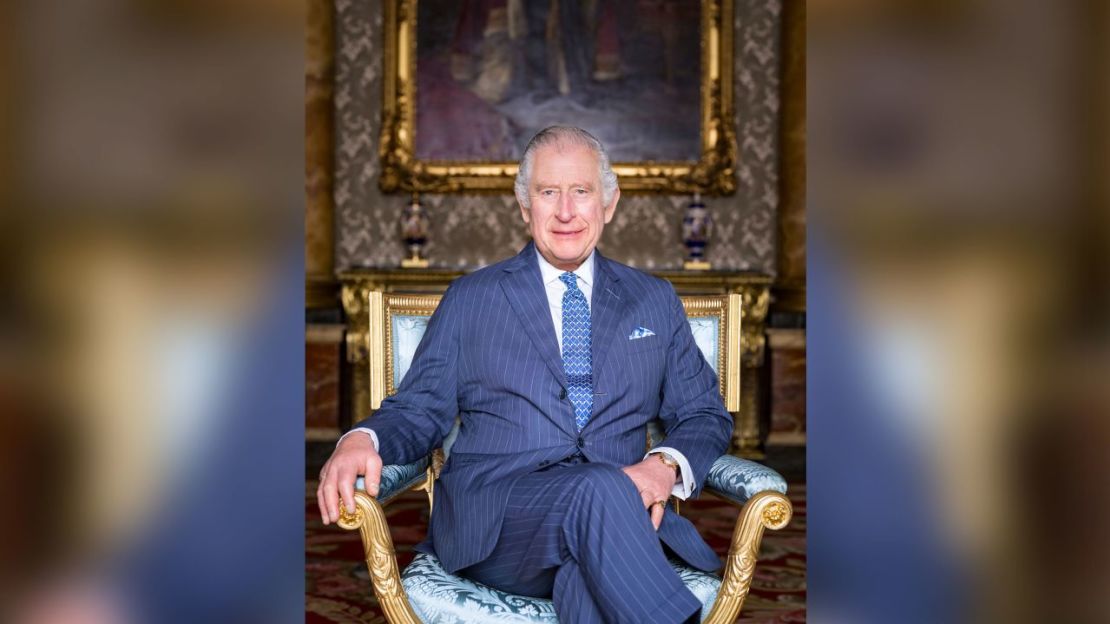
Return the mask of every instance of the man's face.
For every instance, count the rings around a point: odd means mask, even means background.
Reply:
[[[531,209],[521,206],[522,213],[540,254],[555,267],[565,271],[574,271],[592,252],[600,238],[604,225],[612,219],[619,196],[619,190],[615,191],[608,205],[602,205],[602,198],[598,157],[590,148],[572,143],[558,143],[538,148],[534,154],[532,177],[528,191],[531,201]]]

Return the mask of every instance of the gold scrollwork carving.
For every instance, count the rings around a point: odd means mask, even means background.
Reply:
[[[360,364],[366,362],[369,350],[368,335],[368,313],[367,304],[368,294],[372,289],[369,283],[361,281],[343,283],[341,291],[341,300],[347,320],[346,341],[346,357],[348,362],[352,364]]]
[[[751,288],[743,288],[742,293],[744,322],[741,332],[741,354],[744,365],[750,367],[757,367],[762,365],[766,341],[764,330],[764,324],[770,304],[770,292],[766,286]]]
[[[746,367],[757,367],[761,365],[766,344],[766,340],[764,335],[753,330],[742,331],[741,336],[741,349],[743,362]]]
[[[713,608],[704,621],[709,624],[721,624],[734,622],[738,616],[749,591],[764,530],[768,528],[776,530],[785,527],[792,515],[792,508],[788,499],[778,492],[766,491],[757,494],[746,502],[736,523],[728,556],[724,568],[721,586]]]
[[[763,513],[763,518],[765,526],[776,530],[784,527],[788,520],[791,511],[783,504],[775,502],[768,505]]]
[[[378,185],[384,192],[413,191],[438,193],[487,191],[504,192],[511,190],[517,163],[473,161],[443,162],[421,161],[416,156],[415,136],[417,0],[386,0],[384,15],[384,54],[382,123],[379,140],[379,156],[382,167]],[[733,0],[701,0],[702,14],[700,27],[701,43],[700,154],[697,162],[649,162],[615,163],[613,168],[620,178],[622,190],[643,192],[722,195],[736,192],[737,147],[733,98]]]
[[[356,491],[355,496],[356,511],[350,514],[341,505],[338,525],[345,530],[358,530],[364,547],[365,558],[374,590],[386,619],[393,624],[421,624],[412,608],[402,586],[395,551],[383,510],[378,502],[363,491]]]
[[[770,301],[770,293],[767,287],[745,289],[744,295],[744,306],[750,319],[756,322],[762,323],[765,319],[768,312]]]

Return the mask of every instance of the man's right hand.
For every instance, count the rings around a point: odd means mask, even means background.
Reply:
[[[341,497],[344,508],[350,513],[355,512],[354,485],[359,475],[364,476],[365,490],[372,496],[378,496],[382,466],[382,461],[369,435],[361,434],[353,434],[345,437],[339,444],[321,471],[317,499],[324,525],[338,521],[340,515],[338,505]]]

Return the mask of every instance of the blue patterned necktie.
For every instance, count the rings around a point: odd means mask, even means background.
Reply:
[[[591,321],[589,308],[584,293],[578,288],[576,276],[573,272],[564,272],[559,278],[567,287],[562,300],[562,353],[565,372],[568,384],[567,393],[575,409],[577,429],[581,430],[586,424],[592,413],[593,401],[591,350]]]

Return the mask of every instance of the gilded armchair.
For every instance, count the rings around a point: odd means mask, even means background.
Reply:
[[[360,532],[373,588],[389,623],[449,622],[557,622],[552,601],[512,595],[448,574],[431,555],[418,554],[402,574],[399,568],[383,507],[403,492],[414,490],[425,491],[432,506],[436,479],[453,443],[453,431],[440,450],[412,464],[384,466],[377,498],[365,493],[361,478],[356,487],[356,513],[349,514],[341,508],[340,527]],[[782,529],[791,519],[792,508],[785,495],[786,483],[778,473],[757,463],[725,454],[712,465],[704,490],[741,508],[721,578],[671,562],[685,583],[703,603],[703,622],[735,622],[750,587],[764,529]],[[393,393],[406,373],[428,319],[438,304],[440,295],[404,295],[370,292],[368,304],[369,319],[370,389],[372,408],[377,409],[383,398]],[[741,307],[740,294],[681,297],[697,344],[719,376],[725,406],[731,413],[739,410],[740,368],[739,344]],[[658,431],[648,431],[647,445],[658,443]]]

